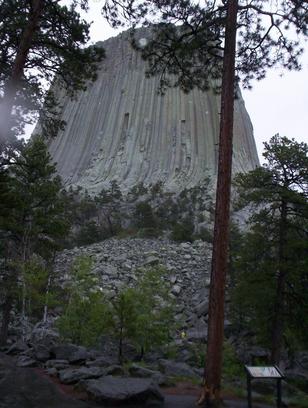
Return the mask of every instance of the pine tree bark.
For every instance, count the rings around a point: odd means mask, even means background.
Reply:
[[[10,138],[11,122],[11,116],[15,98],[19,85],[20,81],[23,77],[25,64],[36,32],[39,24],[40,17],[41,17],[44,5],[44,0],[32,0],[31,3],[32,8],[28,23],[22,33],[19,45],[13,66],[10,78],[9,78],[5,87],[3,101],[0,107],[0,147],[4,145]]]
[[[228,0],[225,34],[225,48],[223,62],[223,69],[221,103],[221,118],[220,125],[218,171],[217,181],[215,216],[210,292],[209,303],[208,337],[206,363],[204,378],[204,386],[203,391],[198,402],[200,405],[211,400],[220,401],[220,395],[223,353],[224,327],[224,297],[228,254],[228,245],[230,210],[231,175],[232,173],[232,149],[234,105],[235,77],[235,59],[237,22],[238,0]]]
[[[284,326],[285,304],[285,290],[287,273],[286,270],[285,242],[286,242],[287,214],[287,205],[285,201],[282,201],[279,225],[279,234],[278,265],[277,284],[275,304],[274,304],[272,333],[271,352],[271,360],[272,364],[279,364],[281,356],[282,343]]]

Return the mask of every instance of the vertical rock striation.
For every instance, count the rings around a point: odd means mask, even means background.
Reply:
[[[127,31],[102,43],[106,51],[106,58],[101,64],[96,82],[89,84],[86,91],[82,92],[72,101],[61,90],[57,93],[63,105],[62,117],[67,123],[65,130],[59,133],[58,137],[50,143],[50,151],[58,166],[58,170],[66,185],[79,185],[93,193],[98,192],[112,180],[116,180],[124,190],[140,182],[147,184],[163,181],[167,189],[176,191],[195,185],[208,174],[215,176],[217,163],[220,99],[213,91],[203,92],[197,89],[185,95],[180,89],[168,89],[163,97],[157,93],[159,78],[145,78],[146,64],[137,52],[130,47]],[[259,164],[253,135],[253,129],[241,96],[235,103],[234,161],[233,172],[247,171]]]

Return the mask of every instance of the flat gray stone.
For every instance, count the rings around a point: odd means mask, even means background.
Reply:
[[[61,345],[55,346],[51,348],[51,354],[56,358],[54,359],[63,360],[68,360],[71,364],[78,363],[84,361],[88,358],[89,358],[89,354],[86,349],[85,347],[78,346],[71,344],[65,344]]]
[[[106,368],[110,366],[115,365],[115,361],[113,358],[107,357],[102,356],[95,359],[96,360],[88,361],[87,360],[86,365],[90,367],[94,366],[99,367],[106,367]]]
[[[7,354],[18,354],[25,351],[29,350],[29,346],[24,342],[20,340],[21,341],[18,341],[11,346],[10,347],[7,352]]]
[[[205,300],[198,304],[195,309],[196,313],[198,317],[204,316],[208,314],[209,307],[209,303],[208,299],[205,299]]]
[[[17,361],[16,365],[18,366],[16,367],[33,367],[37,366],[37,361],[27,356],[20,356]]]
[[[41,345],[36,345],[34,348],[34,355],[35,359],[41,362],[45,362],[50,359],[50,350],[47,346],[43,345],[39,344]]]
[[[110,404],[129,403],[142,404],[143,407],[151,405],[152,406],[156,405],[159,406],[163,404],[164,398],[159,389],[152,381],[151,379],[137,378],[116,378],[111,376],[107,376],[97,380],[88,380],[81,382],[87,392],[90,398],[97,402]]]
[[[67,368],[69,365],[69,364],[68,360],[64,360],[52,359],[47,361],[46,360],[45,366],[48,368],[55,368],[59,370]]]
[[[60,381],[64,384],[71,384],[76,383],[81,380],[88,379],[97,378],[102,376],[105,375],[105,369],[101,367],[80,367],[82,368],[74,369],[66,369],[59,371],[59,377]]]
[[[158,371],[152,370],[151,369],[140,366],[134,364],[129,367],[129,371],[130,375],[134,377],[145,378],[152,378],[157,384],[161,385],[165,383],[166,382],[166,378],[163,374]]]
[[[163,359],[159,360],[159,367],[162,372],[166,375],[168,376],[179,377],[196,377],[196,373],[194,371],[188,364],[184,363],[176,362],[169,360],[168,360]]]
[[[146,259],[143,264],[145,266],[151,266],[158,265],[159,263],[159,258],[158,258],[154,256],[150,256],[147,258]]]

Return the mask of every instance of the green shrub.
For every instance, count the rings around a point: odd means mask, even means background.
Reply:
[[[192,222],[188,219],[187,219],[183,221],[184,222],[174,224],[172,228],[171,238],[175,241],[184,242],[191,242],[193,241],[193,237],[194,227]]]
[[[119,351],[119,359],[121,363],[124,359],[123,352],[123,341],[130,341],[139,349],[141,359],[146,351],[150,350],[155,346],[160,346],[168,343],[170,337],[170,333],[173,329],[173,304],[169,295],[170,291],[164,280],[165,269],[160,267],[154,267],[137,271],[139,274],[138,284],[134,288],[124,287],[118,294],[112,303],[113,335],[118,339]]]
[[[231,345],[227,342],[224,343],[223,358],[223,376],[225,380],[235,380],[240,378],[244,378],[245,374],[244,371],[244,367],[237,357],[234,349],[232,345]]]
[[[109,330],[111,323],[111,311],[105,297],[97,283],[97,279],[91,272],[91,259],[83,256],[76,259],[73,265],[72,272],[72,280],[67,290],[68,294],[68,298],[63,315],[58,319],[57,324],[60,334],[64,339],[74,343],[87,346],[94,345],[98,340],[101,335]]]
[[[147,202],[143,201],[136,204],[135,213],[135,223],[138,228],[156,228],[157,226],[157,222],[154,216],[153,211],[151,205]]]
[[[94,243],[99,242],[110,237],[111,236],[110,232],[98,225],[93,221],[89,221],[87,222],[81,226],[77,233],[75,238],[75,242],[78,246],[89,245]]]

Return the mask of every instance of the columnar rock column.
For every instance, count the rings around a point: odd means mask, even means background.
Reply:
[[[102,43],[106,51],[106,58],[101,64],[96,82],[89,84],[87,89],[72,100],[60,90],[58,94],[63,106],[62,117],[67,123],[65,130],[59,133],[58,137],[50,143],[50,151],[58,166],[58,170],[66,185],[79,185],[95,194],[115,179],[124,190],[140,182],[147,184],[163,181],[167,189],[176,191],[195,185],[208,174],[215,177],[218,147],[219,115],[219,96],[212,91],[205,92],[195,89],[187,95],[179,89],[168,89],[163,97],[157,93],[159,78],[145,78],[146,64],[137,52],[130,47],[127,31]],[[259,164],[253,135],[253,129],[241,96],[235,104],[234,164],[233,172],[247,171]]]

